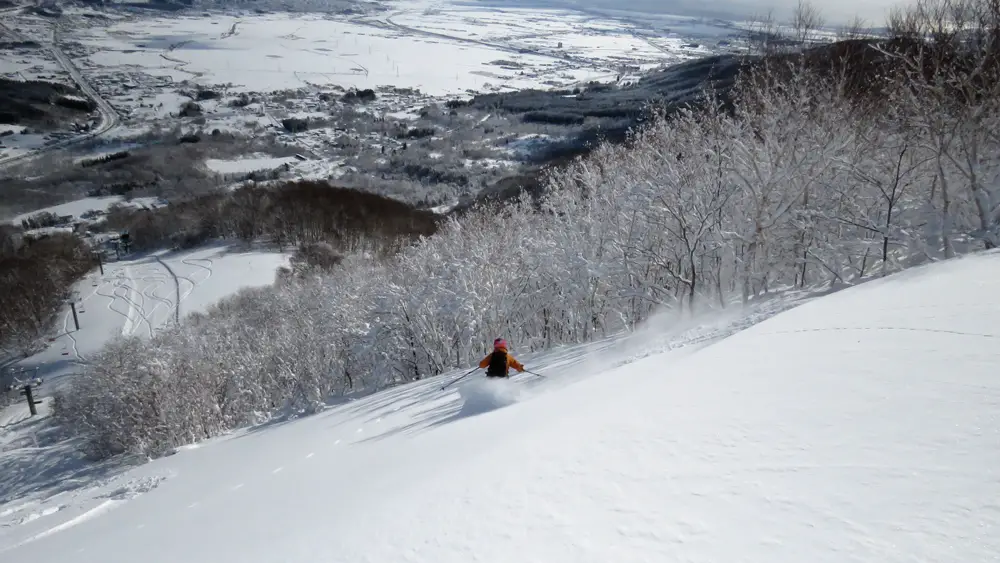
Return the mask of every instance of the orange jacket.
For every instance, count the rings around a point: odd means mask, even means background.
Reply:
[[[526,371],[525,370],[524,366],[519,362],[511,355],[507,352],[507,369],[509,373],[510,368],[513,368],[520,372]],[[493,354],[491,351],[479,364],[479,368],[486,368],[488,367]]]

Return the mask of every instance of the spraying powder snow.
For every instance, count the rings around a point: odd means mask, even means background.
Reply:
[[[460,387],[458,391],[463,400],[462,406],[458,416],[473,416],[510,405],[518,401],[521,397],[521,391],[516,384],[506,379],[488,379],[482,378],[470,382]]]

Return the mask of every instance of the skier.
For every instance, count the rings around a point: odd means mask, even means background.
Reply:
[[[494,342],[494,350],[489,354],[479,363],[479,368],[487,368],[486,377],[488,378],[509,377],[509,369],[514,368],[520,373],[525,371],[524,366],[508,353],[506,341],[498,337]]]

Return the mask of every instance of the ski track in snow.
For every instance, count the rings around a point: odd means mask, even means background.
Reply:
[[[63,332],[54,338],[57,340],[64,337],[69,340],[69,347],[63,342],[62,352],[67,354],[71,353],[76,360],[86,363],[87,359],[80,351],[80,343],[75,334],[76,330],[75,325],[71,328],[70,324],[73,317],[71,311],[66,311],[63,316]],[[79,314],[81,325],[81,330],[87,325],[88,317],[86,314],[87,302],[96,295],[101,296],[99,290],[103,279],[94,274],[93,290],[79,299],[78,316]]]
[[[131,317],[133,323],[131,332],[129,334],[133,334],[144,323],[146,324],[149,336],[153,337],[153,329],[145,310],[145,300],[142,293],[135,289],[137,285],[131,266],[126,266],[125,270],[127,283],[121,285],[126,291],[125,295],[121,296],[130,306],[129,316]]]
[[[0,547],[0,552],[7,551],[28,544],[74,527],[103,514],[158,487],[168,477],[159,476],[125,479],[123,484],[115,487],[115,482],[123,479],[119,476],[105,483],[72,493],[73,498],[82,498],[98,504],[88,508],[75,507],[71,504],[53,504],[6,522],[0,522],[0,527],[7,528],[30,525],[45,518],[76,508],[80,513],[57,524],[46,527],[41,531],[33,534],[11,546]],[[43,501],[32,500],[0,512],[0,519],[8,517],[32,507],[43,505],[65,494],[61,492]]]
[[[138,295],[129,283],[122,283],[118,284],[113,293],[117,299],[123,301],[127,307],[125,314],[126,320],[125,324],[122,329],[123,336],[132,336],[142,323],[145,318],[142,312],[141,306],[130,295],[134,293]],[[123,289],[124,293],[118,291]]]
[[[108,310],[119,314],[125,318],[124,323],[121,328],[121,334],[125,336],[131,335],[134,330],[134,303],[130,301],[127,297],[119,294],[119,289],[126,284],[126,273],[123,269],[115,272],[115,276],[110,280],[111,286],[109,293],[102,292],[98,292],[103,296],[110,300],[107,306]],[[124,305],[124,311],[114,306],[121,307]],[[129,290],[125,288],[126,296]]]
[[[78,359],[86,361],[84,360],[86,359],[82,357],[79,351],[78,342],[75,336],[72,331],[67,331],[66,335],[71,342],[71,347],[73,356]]]
[[[31,500],[26,502],[20,503],[0,511],[0,518],[5,518],[10,516],[18,512],[20,512],[38,504],[39,501],[35,500]]]
[[[119,303],[119,297],[115,292],[118,286],[112,286],[110,293],[106,293],[99,291],[97,294],[109,300],[106,306],[107,309],[125,318],[127,324],[129,320],[128,311],[122,311],[114,307],[115,304]],[[126,335],[128,331],[124,324],[121,333]]]
[[[12,522],[3,524],[4,527],[8,527],[26,524],[44,517],[50,516],[66,508],[66,505],[57,505],[48,507],[37,512],[32,512],[20,518],[14,519]]]
[[[896,327],[874,326],[860,326],[856,327],[831,327],[808,329],[801,329],[793,331],[779,331],[768,334],[789,334],[813,332],[840,331],[905,331],[924,332],[986,338],[991,338],[995,339],[1000,338],[1000,334],[992,334],[974,333],[951,330],[917,327]]]
[[[192,293],[198,284],[188,277],[178,275],[172,266],[158,256],[155,256],[157,261],[168,273],[174,281],[175,287],[175,302],[173,306],[175,310],[174,315],[174,321],[178,320],[181,316],[180,309],[180,304]],[[182,292],[180,282],[185,281],[189,286],[186,292]]]
[[[80,524],[92,518],[94,518],[112,509],[123,502],[122,500],[106,499],[97,506],[73,518],[51,528],[45,530],[28,538],[14,547],[18,547],[46,537]]]
[[[169,299],[156,295],[157,290],[163,287],[165,280],[161,278],[147,277],[142,279],[145,281],[152,281],[156,284],[145,286],[142,291],[143,295],[151,300],[158,302],[148,313],[148,317],[155,317],[155,313],[159,310],[161,305],[165,305],[168,311],[174,307],[174,303]]]
[[[158,296],[156,292],[164,283],[167,275],[146,265],[146,273],[140,270],[138,276],[134,275],[130,267],[126,266],[124,276],[119,276],[114,282],[115,287],[111,295],[101,294],[113,300],[119,299],[125,302],[129,309],[124,313],[112,307],[113,302],[108,304],[108,308],[127,317],[121,333],[126,336],[131,335],[144,324],[147,332],[150,337],[154,336],[156,329],[161,323],[156,322],[155,314],[164,304],[169,312],[175,305],[172,300]],[[147,299],[156,303],[147,311]],[[119,289],[124,290],[124,294],[118,294]]]
[[[182,260],[184,264],[203,270],[207,273],[206,277],[198,283],[203,283],[212,277],[214,264],[211,259],[203,258],[205,259],[193,258],[187,258]],[[207,262],[208,266],[196,262]]]
[[[68,349],[66,344],[64,343],[62,349],[63,353],[71,352],[75,358],[82,360],[78,347],[78,343],[74,334],[75,328],[70,326],[72,316],[72,312],[68,311],[64,314],[63,331],[61,336],[65,336],[70,342]]]
[[[154,265],[146,265],[139,279],[142,287],[140,293],[143,299],[144,306],[147,298],[157,303],[148,311],[144,310],[144,315],[147,325],[150,329],[150,337],[154,334],[157,327],[170,322],[173,317],[171,313],[176,305],[173,300],[159,296],[155,293],[166,284],[168,277],[172,278]],[[169,314],[163,322],[159,322],[155,315],[161,308],[161,306],[165,306]],[[157,264],[169,271],[168,267],[161,261],[157,260]]]

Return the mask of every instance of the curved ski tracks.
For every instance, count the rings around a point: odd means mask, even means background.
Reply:
[[[69,322],[72,314],[68,311],[64,316],[64,321],[63,332],[70,342],[69,351],[64,344],[63,352],[70,352],[77,360],[84,361],[86,359],[82,357],[79,351],[78,341],[70,328]]]
[[[211,278],[213,272],[212,267],[214,264],[212,260],[205,258],[186,258],[181,261],[186,265],[201,269],[206,270],[208,275],[205,278],[201,283]],[[194,262],[207,262],[209,266],[201,265]]]
[[[193,258],[186,258],[181,260],[181,263],[194,268],[205,270],[207,274],[204,279],[198,282],[189,277],[178,275],[174,269],[165,261],[158,256],[154,257],[173,278],[175,283],[175,311],[174,320],[178,325],[180,322],[180,304],[187,296],[191,294],[196,286],[211,278],[213,272],[212,267],[213,263],[211,259]],[[182,295],[180,284],[181,281],[185,281],[190,285],[190,289]],[[208,262],[206,266],[197,262]]]
[[[125,321],[121,330],[122,335],[129,336],[145,323],[150,338],[154,335],[153,321],[149,318],[159,305],[155,305],[152,310],[146,311],[145,307],[146,303],[145,298],[150,296],[153,300],[166,301],[170,305],[169,301],[149,294],[149,291],[155,291],[158,285],[151,286],[140,291],[136,289],[137,283],[131,272],[131,268],[127,266],[112,280],[113,287],[110,293],[102,292],[100,286],[94,293],[110,300],[106,306],[108,310],[124,317]],[[124,311],[113,306],[120,301],[125,303],[128,308]],[[150,276],[143,278],[138,278],[142,281],[163,281],[154,277]],[[119,293],[120,288],[125,293]]]
[[[156,316],[157,311],[164,305],[168,311],[172,310],[175,306],[175,302],[167,298],[158,296],[157,292],[167,281],[169,271],[165,273],[154,265],[150,264],[142,267],[139,272],[139,276],[136,278],[141,284],[141,290],[139,293],[142,299],[143,309],[148,325],[161,325]],[[155,302],[151,309],[145,310],[147,298]],[[152,331],[156,331],[155,327],[150,326]]]
[[[180,320],[180,304],[182,299],[180,292],[180,278],[168,264],[162,260],[159,256],[155,256],[156,261],[163,266],[173,278],[175,285],[175,321],[179,326]],[[192,290],[195,284],[190,280],[186,278],[182,278],[192,284]]]

